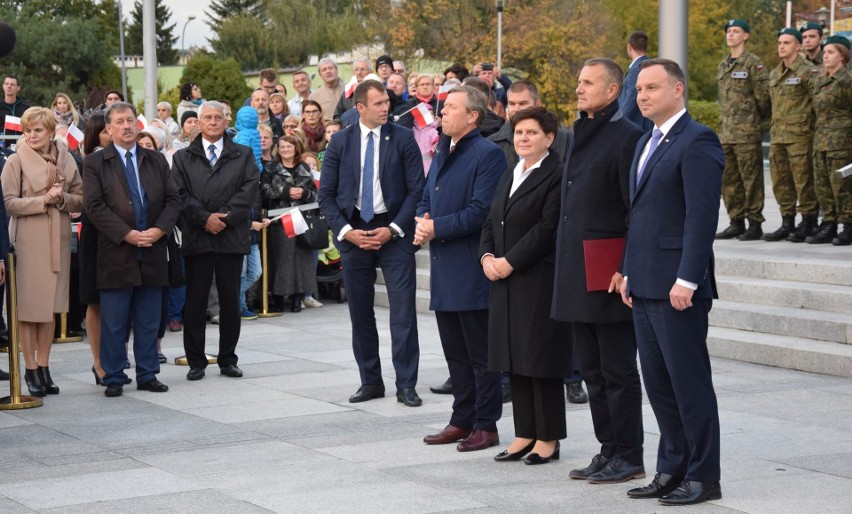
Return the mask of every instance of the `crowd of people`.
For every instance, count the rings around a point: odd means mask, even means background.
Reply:
[[[0,251],[18,253],[18,318],[28,391],[35,396],[60,394],[48,367],[56,313],[81,312],[92,351],[94,380],[115,398],[131,383],[128,344],[132,340],[137,388],[160,394],[169,390],[157,377],[165,357],[158,347],[167,330],[182,333],[191,382],[206,374],[205,324],[219,324],[217,363],[223,376],[242,378],[236,353],[242,321],[255,319],[261,303],[292,312],[318,307],[317,252],[272,223],[272,212],[320,206],[342,265],[360,384],[350,403],[385,397],[374,304],[377,267],[387,283],[396,400],[418,408],[419,341],[415,308],[415,252],[429,244],[431,304],[451,378],[438,391],[454,395],[447,427],[422,439],[431,446],[455,443],[458,452],[478,451],[501,444],[497,427],[504,400],[513,402],[515,438],[493,459],[539,466],[558,459],[567,432],[563,388],[579,402],[585,380],[599,450],[587,467],[570,471],[570,478],[602,484],[645,478],[640,372],[661,433],[654,480],[626,494],[677,506],[721,498],[719,421],[706,342],[709,311],[715,294],[713,238],[759,239],[844,245],[852,243],[852,179],[834,173],[852,159],[852,96],[848,39],[832,36],[822,41],[822,50],[799,46],[822,27],[785,28],[779,32],[779,66],[768,74],[756,56],[744,51],[750,26],[739,18],[724,25],[731,54],[719,67],[721,136],[691,118],[685,107],[686,78],[676,62],[647,57],[648,36],[638,31],[627,40],[628,72],[606,57],[587,59],[576,82],[578,120],[568,130],[543,105],[534,81],[509,79],[494,63],[453,64],[440,73],[411,73],[389,56],[354,60],[352,80],[344,82],[333,59],[318,61],[322,85],[313,91],[307,72],[294,72],[292,99],[272,68],[260,71],[260,85],[234,113],[228,101],[205,100],[197,83],[182,84],[177,108],[160,101],[156,119],[142,129],[135,109],[117,90],[106,91],[104,105],[84,120],[67,94],[57,93],[50,107],[31,107],[19,97],[19,77],[4,77],[4,143],[0,219],[10,230],[0,232]],[[772,178],[784,221],[778,232],[762,234],[762,120],[770,118]],[[716,235],[720,196],[724,198],[732,225]],[[264,231],[269,243],[264,266],[259,242]],[[794,227],[797,203],[803,222]],[[264,272],[269,290],[258,286]]]

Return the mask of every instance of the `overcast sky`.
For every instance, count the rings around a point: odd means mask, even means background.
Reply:
[[[189,15],[196,15],[195,19],[188,23],[185,34],[185,48],[188,49],[193,46],[210,47],[206,40],[212,37],[212,33],[206,22],[207,17],[203,12],[208,9],[211,0],[162,0],[171,9],[172,15],[171,22],[176,24],[174,33],[178,38],[175,44],[176,48],[181,48],[181,33]],[[123,12],[125,13],[125,20],[129,20],[135,0],[121,0]]]

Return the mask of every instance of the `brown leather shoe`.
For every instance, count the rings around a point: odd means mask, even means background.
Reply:
[[[465,439],[457,445],[456,449],[460,452],[476,451],[486,449],[495,446],[499,444],[499,436],[497,432],[490,432],[479,429],[476,429]]]
[[[470,435],[471,431],[459,428],[448,424],[442,431],[436,434],[424,436],[423,442],[427,444],[433,445],[444,444],[448,444],[463,440]]]

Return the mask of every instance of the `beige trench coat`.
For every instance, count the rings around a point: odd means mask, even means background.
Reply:
[[[69,212],[79,212],[83,209],[82,182],[76,163],[62,143],[56,143],[58,152],[56,166],[64,180],[64,201],[54,206],[44,205],[44,196],[50,188],[50,164],[28,146],[22,138],[17,145],[17,153],[10,156],[0,176],[7,214],[12,220],[9,227],[10,241],[15,247],[17,262],[17,296],[19,320],[29,322],[49,322],[53,320],[53,313],[68,311],[71,246],[71,229]]]

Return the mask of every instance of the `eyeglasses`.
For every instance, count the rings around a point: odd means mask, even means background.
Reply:
[[[308,115],[315,115],[320,113],[320,111],[318,110],[311,110],[307,111],[303,111],[303,114]]]

